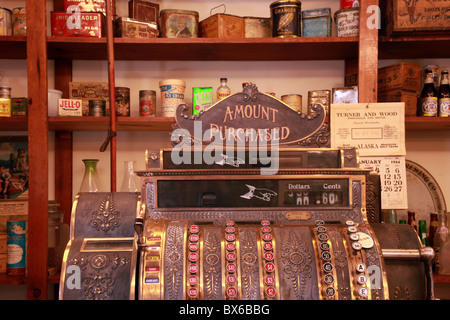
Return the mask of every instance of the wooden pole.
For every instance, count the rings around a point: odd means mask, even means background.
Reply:
[[[110,109],[110,123],[107,140],[100,150],[104,151],[109,140],[110,146],[110,154],[111,176],[111,192],[116,192],[117,176],[116,168],[117,170],[116,157],[116,126],[115,93],[115,77],[114,54],[114,47],[113,24],[114,14],[111,0],[107,0],[106,5],[107,48],[108,58],[108,79],[109,87]]]

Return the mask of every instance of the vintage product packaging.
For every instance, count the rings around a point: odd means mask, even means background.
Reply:
[[[25,36],[26,34],[26,8],[24,7],[16,7],[18,8],[13,8],[12,13],[12,31],[13,35],[18,36]]]
[[[336,33],[338,37],[357,36],[359,33],[359,8],[351,8],[349,9],[345,9],[336,11],[335,13]]]
[[[407,63],[399,63],[394,65],[383,67],[378,69],[378,92],[382,92],[392,90],[394,89],[401,90],[417,91],[421,89],[421,66],[417,64]]]
[[[212,105],[213,89],[212,87],[193,87],[193,102],[192,106],[194,115],[203,111],[210,107]]]
[[[77,14],[61,12],[51,12],[51,30],[52,36],[71,37],[91,37],[100,38],[104,36],[105,32],[105,18],[104,14],[96,12],[83,12],[79,13],[79,20]]]
[[[417,116],[417,105],[418,97],[416,91],[400,90],[395,89],[378,93],[378,102],[405,102],[405,116]]]
[[[199,34],[199,14],[197,11],[185,10],[170,9],[160,10],[160,20],[159,24],[160,30],[160,37],[165,38],[197,38]]]
[[[80,99],[58,99],[58,115],[61,116],[82,116],[82,100]]]
[[[245,38],[245,27],[244,18],[232,15],[226,14],[215,14],[205,19],[200,22],[201,37],[210,38]]]
[[[28,102],[26,97],[18,97],[16,98],[12,98],[11,101],[11,115],[14,116],[27,116],[27,102]]]
[[[152,23],[157,24],[159,19],[159,11],[160,9],[159,4],[147,1],[137,0],[130,0],[128,3],[128,17],[132,19],[144,22]]]
[[[434,33],[439,33],[444,34],[450,31],[450,12],[448,0],[407,1],[403,0],[394,0],[390,1],[380,1],[381,11],[387,14],[383,14],[382,29],[386,31],[387,35],[404,34],[408,34],[415,35],[419,33],[425,34]]]
[[[8,275],[24,275],[26,267],[26,250],[27,228],[27,221],[23,220],[18,221],[7,221],[7,271]]]
[[[344,9],[351,8],[359,7],[359,0],[341,0],[340,3],[340,9]]]
[[[129,18],[120,17],[115,20],[115,24],[114,33],[115,37],[134,38],[156,38],[158,35],[158,31],[157,24],[152,22],[144,22]]]
[[[139,111],[140,116],[145,117],[155,117],[156,115],[156,91],[154,90],[140,90],[139,93]]]
[[[11,99],[9,98],[0,98],[0,117],[10,117],[11,115]]]
[[[351,86],[353,87],[333,88],[332,91],[332,104],[337,104],[358,103],[358,87],[356,86]]]
[[[327,37],[331,36],[332,32],[332,27],[331,8],[321,8],[319,9],[306,10],[302,11],[302,37]]]
[[[262,38],[271,37],[270,18],[254,17],[244,17],[245,33],[245,38]]]
[[[184,80],[174,79],[166,79],[168,80],[163,80],[159,82],[160,89],[161,93],[161,117],[174,117],[176,109],[180,104],[184,103],[184,94],[186,83]]]
[[[7,234],[4,232],[0,232],[0,273],[6,273],[7,267],[6,269],[7,261]]]
[[[69,99],[82,99],[82,112],[83,116],[89,116],[89,100],[94,100],[98,99],[106,101],[106,115],[109,115],[110,106],[109,105],[109,88],[107,82],[69,82]]]
[[[12,35],[12,13],[10,9],[0,7],[0,35]]]
[[[308,102],[307,109],[308,107],[307,113],[310,114],[314,113],[312,109],[311,109],[313,105],[317,104],[317,103],[322,105],[325,109],[326,113],[325,119],[325,123],[329,123],[330,113],[331,94],[331,90],[323,89],[325,90],[316,90],[308,91]]]
[[[106,0],[63,0],[64,10],[66,13],[70,6],[76,6],[79,8],[80,12],[100,12],[104,14],[106,17]],[[112,15],[114,16],[116,11],[115,6],[116,8],[115,0],[111,0],[112,10]],[[74,8],[71,12],[75,12]]]
[[[126,87],[116,87],[115,90],[115,101],[116,105],[115,108],[116,112],[116,116],[130,116],[130,88]]]
[[[272,37],[301,37],[302,33],[301,28],[302,28],[301,15],[301,2],[294,0],[281,0],[270,4],[271,15],[272,33]]]

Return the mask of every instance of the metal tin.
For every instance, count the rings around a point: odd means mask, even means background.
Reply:
[[[352,8],[339,10],[335,13],[335,19],[337,34],[338,37],[353,36],[357,36],[359,33],[359,8]]]
[[[91,37],[100,38],[104,36],[105,17],[102,13],[96,12],[80,12],[80,18],[79,22],[75,19],[69,19],[73,15],[72,13],[58,12],[51,12],[51,32],[52,36],[73,37]]]
[[[160,24],[161,32],[160,36],[164,38],[198,38],[198,31],[199,13],[196,11],[186,10],[166,9],[160,11]]]
[[[238,16],[227,14],[218,13],[211,16],[205,19],[200,22],[201,37],[208,38],[245,38],[245,25],[244,18]]]
[[[156,115],[156,91],[152,90],[140,90],[139,93],[140,116],[147,117],[155,117]]]
[[[301,112],[302,112],[302,96],[297,94],[287,94],[289,95],[285,95],[281,96],[281,101],[282,101],[290,107],[296,111]]]
[[[315,90],[311,91],[308,91],[308,114],[313,114],[312,106],[316,104],[320,104],[324,107],[326,112],[325,123],[329,123],[330,111],[331,91],[329,90]]]
[[[358,87],[356,86],[351,86],[353,87],[333,88],[332,91],[332,103],[336,104],[343,103],[358,103]]]
[[[206,109],[212,105],[212,101],[213,89],[212,87],[193,87],[193,102],[192,106],[194,115]]]
[[[12,98],[11,101],[11,115],[14,116],[27,116],[27,102],[28,102],[26,97],[18,97],[16,98]]]
[[[145,22],[136,20],[129,18],[120,17],[115,20],[115,25],[114,32],[116,37],[135,38],[156,38],[158,34],[158,29],[156,23]]]
[[[340,3],[340,9],[354,8],[359,7],[359,0],[341,0]]]
[[[1,86],[0,89],[0,117],[10,117],[11,115],[11,88],[6,86]]]
[[[12,31],[13,35],[18,36],[25,36],[26,34],[26,8],[24,7],[17,7],[12,10]]]
[[[7,271],[8,275],[21,275],[25,274],[26,264],[26,233],[27,235],[26,221],[22,220],[23,221],[7,221]]]
[[[184,103],[184,93],[186,85],[185,81],[176,79],[170,79],[164,80],[159,82],[161,93],[161,117],[174,117],[176,109],[178,105]]]
[[[82,0],[63,0],[64,11],[67,12],[67,9],[71,6],[78,6],[81,12],[100,12],[106,15],[106,0],[88,0],[90,1]],[[111,1],[112,16],[114,16],[116,12],[116,8],[115,2],[117,1]]]
[[[130,89],[126,87],[117,87],[115,88],[116,110],[116,116],[130,116]]]
[[[10,9],[0,7],[0,35],[12,35],[12,13]]]
[[[260,38],[271,37],[270,18],[252,17],[244,17],[245,31],[245,38]]]
[[[319,9],[315,9],[302,11],[302,37],[327,37],[331,36],[332,25],[331,10],[330,8],[323,8]]]
[[[89,116],[97,117],[101,117],[105,116],[106,102],[105,100],[96,99],[94,100],[89,100]]]
[[[301,32],[301,2],[294,0],[281,0],[276,2],[275,2],[270,5],[271,13],[272,35],[274,37],[300,37],[302,33]]]

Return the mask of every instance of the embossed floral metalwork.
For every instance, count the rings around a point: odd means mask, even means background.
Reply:
[[[99,206],[99,209],[93,212],[92,213],[92,218],[90,221],[91,225],[95,227],[99,231],[101,230],[106,233],[113,230],[121,224],[121,221],[119,217],[120,213],[116,209],[115,203],[112,197],[108,196],[106,199],[102,200]]]

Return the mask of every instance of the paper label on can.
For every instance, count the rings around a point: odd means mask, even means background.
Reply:
[[[11,115],[11,99],[7,98],[0,98],[0,117],[10,117]]]
[[[164,117],[174,117],[176,109],[180,104],[184,103],[184,86],[178,85],[164,85],[160,87],[161,91],[161,115]]]
[[[25,268],[25,261],[26,253],[25,255],[26,235],[26,221],[7,221],[7,233],[8,237],[7,242],[7,268]]]

